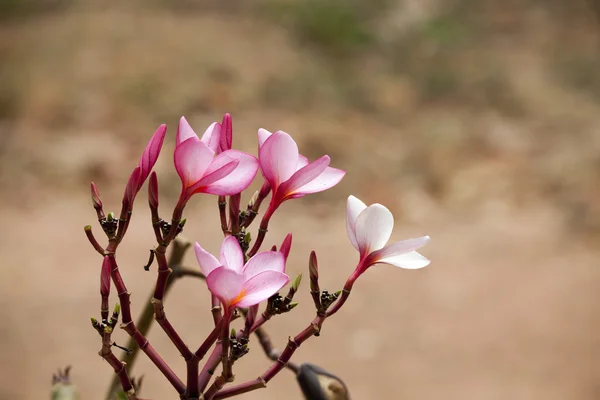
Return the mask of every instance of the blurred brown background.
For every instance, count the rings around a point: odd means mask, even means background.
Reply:
[[[51,372],[70,363],[83,399],[101,399],[113,373],[97,354],[100,339],[89,325],[89,316],[98,316],[99,258],[85,239],[82,226],[96,222],[87,191],[90,179],[98,183],[107,211],[118,211],[123,186],[157,124],[168,123],[168,138],[158,166],[163,215],[174,205],[180,184],[171,164],[177,119],[184,114],[198,133],[228,110],[234,117],[234,146],[256,154],[256,129],[289,131],[309,158],[330,154],[333,166],[348,170],[345,180],[333,190],[285,204],[272,221],[267,243],[280,243],[287,231],[295,235],[288,269],[293,274],[306,270],[310,249],[318,252],[324,288],[340,289],[358,257],[345,235],[345,198],[350,194],[388,206],[396,216],[395,240],[429,233],[433,241],[422,252],[434,261],[425,270],[405,271],[383,266],[373,268],[359,280],[346,307],[325,325],[322,336],[303,345],[294,360],[313,362],[345,378],[355,399],[499,399],[590,400],[600,397],[598,339],[598,242],[600,234],[600,28],[594,0],[514,0],[361,0],[152,1],[0,0],[0,252],[3,261],[0,270],[0,399],[48,398]],[[134,221],[121,249],[121,265],[137,314],[156,277],[141,270],[153,242],[144,190],[138,198]],[[211,329],[208,297],[203,283],[192,280],[179,283],[167,302],[167,314],[193,348]],[[185,236],[216,252],[220,239],[215,197],[197,195],[188,208]],[[305,284],[298,309],[274,319],[268,328],[279,347],[306,325],[313,312]],[[142,396],[157,399],[176,398],[170,386],[145,360],[134,367],[134,375],[146,375]],[[266,389],[240,397],[246,399],[301,399],[292,375],[285,370]],[[256,346],[236,367],[237,383],[257,376],[270,364]],[[184,375],[184,362],[162,332],[155,328],[148,339]],[[118,331],[117,340],[125,344],[126,334]]]

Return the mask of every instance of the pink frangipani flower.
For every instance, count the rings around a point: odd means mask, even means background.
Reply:
[[[345,171],[329,167],[330,158],[326,155],[310,163],[307,158],[299,154],[297,145],[290,135],[282,131],[272,133],[264,129],[259,129],[258,133],[259,149],[259,160],[261,169],[265,178],[268,182],[272,191],[273,195],[269,209],[272,213],[281,203],[289,199],[302,197],[308,194],[324,191],[336,185],[345,176]]]
[[[258,161],[255,157],[243,152],[234,150],[226,150],[220,153],[221,131],[221,125],[215,122],[209,126],[202,138],[198,137],[184,117],[181,117],[176,138],[176,146],[174,156],[175,167],[182,182],[182,191],[180,197],[180,205],[185,204],[194,193],[206,193],[224,196],[240,193],[248,187],[256,175],[258,168]]]
[[[137,166],[130,176],[127,184],[123,201],[132,206],[135,197],[150,174],[159,156],[163,144],[167,129],[166,125],[162,124],[157,129],[147,145]]]
[[[392,213],[384,206],[376,203],[367,207],[364,203],[354,196],[349,196],[347,203],[347,218],[346,222],[348,236],[353,245],[360,252],[360,262],[350,279],[354,280],[368,268],[372,265],[379,263],[384,263],[407,269],[416,269],[425,267],[431,262],[416,251],[429,241],[429,236],[425,236],[393,243],[386,246],[393,230],[394,220]]]
[[[201,269],[206,278],[208,287],[212,294],[219,298],[226,310],[236,307],[249,307],[267,299],[278,291],[289,282],[289,277],[285,273],[285,257],[281,252],[273,251],[263,252],[255,255],[244,264],[244,255],[238,242],[234,236],[227,236],[222,243],[219,260],[196,243],[194,247],[197,259]]]

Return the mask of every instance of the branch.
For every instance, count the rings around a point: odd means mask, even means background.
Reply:
[[[190,243],[178,238],[174,240],[173,247],[169,260],[169,265],[173,272],[170,279],[167,281],[163,296],[167,294],[175,281],[179,278],[185,276],[196,276],[200,278],[205,278],[202,274],[180,266],[182,260],[186,250],[190,247]],[[154,319],[154,306],[152,303],[153,294],[150,294],[145,307],[137,321],[137,330],[144,336],[147,334]],[[136,340],[131,336],[126,347],[133,350],[129,356],[125,356],[121,359],[121,363],[127,361],[130,368],[134,365],[139,353],[140,347],[136,346]],[[108,399],[112,395],[119,385],[118,379],[113,379],[107,397]]]
[[[213,400],[228,398],[261,388],[265,388],[268,382],[282,370],[288,362],[298,347],[306,340],[314,335],[319,333],[322,325],[327,317],[324,315],[317,315],[310,325],[293,338],[289,337],[287,346],[276,361],[260,376],[256,379],[239,384],[226,389],[219,388],[217,392],[209,390],[205,395],[206,400]]]
[[[122,321],[121,328],[125,330],[133,339],[140,348],[163,374],[180,394],[185,392],[185,386],[167,364],[150,344],[143,334],[137,328],[131,317],[130,300],[129,302],[130,295],[122,279],[114,254],[109,255],[112,265],[112,269],[111,273],[113,282],[117,290],[122,311]]]

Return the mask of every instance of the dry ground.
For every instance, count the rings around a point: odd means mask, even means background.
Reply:
[[[295,234],[289,269],[292,273],[303,272],[311,249],[318,252],[324,287],[338,289],[352,270],[357,257],[345,234],[344,207],[347,194],[390,206],[397,218],[394,239],[430,234],[433,242],[422,252],[434,261],[423,271],[403,271],[381,265],[362,276],[345,308],[324,327],[323,335],[302,345],[295,360],[313,362],[345,378],[355,399],[596,399],[600,394],[598,340],[598,233],[600,225],[600,139],[596,69],[599,27],[580,2],[566,10],[554,2],[524,6],[508,2],[505,9],[479,9],[480,26],[449,21],[438,18],[439,3],[431,1],[389,10],[376,34],[385,39],[338,62],[297,41],[275,11],[261,7],[184,9],[161,6],[80,6],[9,20],[0,27],[2,99],[0,134],[0,234],[1,350],[0,399],[46,398],[53,370],[70,363],[83,399],[101,399],[112,372],[96,354],[100,342],[87,321],[98,312],[98,258],[83,236],[83,226],[95,220],[87,193],[89,180],[97,181],[108,209],[117,209],[122,187],[146,140],[159,122],[169,123],[169,140],[157,167],[165,211],[172,205],[180,187],[171,162],[176,119],[184,113],[198,130],[228,110],[234,115],[234,145],[254,154],[256,128],[283,129],[293,134],[308,157],[331,154],[334,166],[349,170],[346,179],[334,190],[286,204],[273,222],[267,243],[279,243],[287,232]],[[155,277],[141,269],[153,242],[143,193],[120,257],[135,311],[139,311]],[[166,310],[186,340],[199,344],[211,326],[207,293],[202,282],[182,281],[170,296]],[[196,197],[187,212],[186,236],[216,251],[220,238],[214,198]],[[311,319],[310,296],[303,292],[295,313],[274,319],[268,328],[279,347]],[[284,371],[267,389],[241,397],[249,399],[301,399],[290,374]],[[133,371],[146,376],[143,396],[155,399],[174,398],[169,386],[144,359]],[[269,364],[257,348],[236,369],[236,381],[253,378]],[[183,362],[160,330],[154,329],[149,336],[152,343],[183,374]],[[436,20],[421,32],[420,23]],[[459,43],[444,41],[459,36]]]

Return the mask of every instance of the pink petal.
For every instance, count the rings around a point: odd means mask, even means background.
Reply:
[[[137,190],[139,190],[149,175],[159,156],[163,144],[167,129],[165,124],[161,124],[157,129],[147,145],[138,165],[141,169],[140,174],[140,182]]]
[[[416,251],[411,252],[397,255],[378,260],[377,263],[382,263],[392,265],[400,268],[407,269],[417,269],[422,268],[430,264],[430,260],[429,260]]]
[[[292,235],[290,232],[285,238],[280,247],[280,252],[284,255],[284,259],[286,262],[291,249],[292,239]]]
[[[301,187],[314,180],[325,171],[330,162],[329,156],[325,155],[295,172],[286,182],[282,183],[276,195],[284,198],[295,193],[297,188]]]
[[[211,150],[216,153],[219,149],[220,138],[221,134],[221,126],[218,122],[213,122],[206,130],[202,136],[201,141],[205,143]]]
[[[241,298],[242,292],[245,282],[245,278],[243,274],[238,273],[234,270],[222,267],[214,269],[206,278],[206,281],[210,292],[220,299],[224,305],[229,306],[235,304],[234,302]]]
[[[257,254],[248,260],[242,271],[246,277],[247,280],[260,273],[270,270],[281,272],[285,272],[285,257],[281,252],[273,251],[265,251]]]
[[[239,307],[248,307],[259,303],[267,299],[271,296],[276,293],[289,282],[289,278],[286,274],[276,271],[271,270],[260,273],[247,281],[243,286],[242,292],[244,295],[236,305]]]
[[[264,143],[272,134],[271,132],[265,129],[261,128],[258,131],[258,139],[259,149],[261,148]]]
[[[176,146],[190,138],[198,138],[197,135],[191,127],[183,115],[180,119],[176,136]]]
[[[230,173],[221,179],[207,186],[203,190],[202,192],[219,195],[232,195],[240,193],[250,185],[254,179],[258,170],[259,164],[258,160],[252,155],[236,150],[229,150],[222,153],[220,156],[225,155],[239,161],[237,167]]]
[[[376,251],[372,254],[373,259],[377,260],[404,254],[415,251],[425,245],[429,242],[430,238],[429,236],[424,236],[417,238],[409,239],[393,243],[384,247],[380,250]]]
[[[232,146],[232,119],[230,114],[226,113],[223,117],[221,124],[221,131],[219,149],[221,152],[231,150]]]
[[[239,160],[234,159],[226,155],[222,158],[220,154],[213,161],[205,173],[204,177],[189,189],[192,193],[203,192],[207,193],[205,188],[226,177],[236,169],[239,163]]]
[[[305,166],[309,164],[309,162],[308,158],[300,154],[299,155],[298,162],[296,168],[296,170],[298,170]]]
[[[358,244],[356,240],[355,229],[355,225],[356,219],[361,212],[368,207],[360,200],[354,196],[349,196],[347,201],[346,220],[346,225],[348,236],[352,244],[356,249],[360,251]]]
[[[323,191],[328,189],[338,184],[345,175],[346,171],[341,170],[329,167],[327,167],[319,176],[306,184],[296,189],[295,190],[294,198],[303,196],[307,194],[315,193]]]
[[[274,193],[281,183],[286,181],[294,174],[298,160],[298,147],[294,140],[285,132],[278,131],[270,136],[263,144],[259,151],[259,158],[260,166],[265,177],[269,182]]]
[[[244,255],[242,251],[238,241],[236,237],[232,236],[227,236],[222,243],[220,251],[220,261],[222,265],[241,274],[244,266]]]
[[[200,246],[197,241],[194,246],[194,249],[198,263],[203,274],[207,276],[214,270],[220,266],[221,266],[220,262],[210,253],[205,250]]]
[[[355,228],[356,240],[359,247],[361,258],[374,251],[383,248],[389,239],[393,230],[394,220],[393,216],[387,208],[377,203],[368,207],[359,214],[355,223]]]
[[[211,150],[202,142],[197,138],[190,138],[176,146],[174,156],[175,168],[182,181],[184,188],[190,187],[201,179],[211,163],[214,157],[214,152]]]

